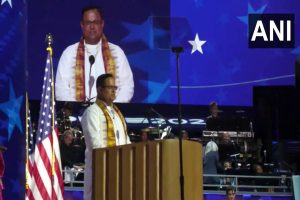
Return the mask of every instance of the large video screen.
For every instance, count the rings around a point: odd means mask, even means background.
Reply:
[[[46,56],[44,39],[46,34],[50,32],[54,37],[54,50],[53,59],[56,68],[62,51],[69,45],[79,41],[81,34],[79,23],[81,10],[87,4],[100,4],[104,11],[105,21],[104,31],[109,41],[118,45],[125,51],[134,75],[135,88],[132,103],[156,103],[177,104],[177,82],[176,55],[170,49],[175,46],[183,47],[183,51],[179,56],[179,70],[181,89],[181,102],[185,104],[206,105],[215,100],[222,105],[252,106],[252,87],[259,85],[293,85],[295,77],[294,72],[294,62],[299,59],[300,49],[300,1],[296,0],[274,1],[263,0],[259,1],[243,1],[229,0],[225,1],[197,0],[154,0],[134,1],[130,0],[90,1],[57,1],[47,0],[43,1],[31,0],[28,6],[28,41],[29,97],[33,99],[40,99],[44,65]],[[295,20],[295,48],[248,48],[248,14],[269,14],[271,13],[285,13],[294,14]],[[193,45],[193,44],[202,44],[193,53]]]

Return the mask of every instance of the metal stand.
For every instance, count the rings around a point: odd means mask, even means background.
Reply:
[[[182,117],[181,106],[180,89],[180,85],[179,68],[179,54],[183,52],[183,48],[181,47],[172,47],[172,52],[175,53],[176,53],[176,60],[177,78],[177,88],[178,106],[178,114],[179,132],[179,145],[180,163],[180,186],[181,196],[181,200],[184,200],[184,179],[183,170],[182,149],[182,145],[181,126],[181,121]]]

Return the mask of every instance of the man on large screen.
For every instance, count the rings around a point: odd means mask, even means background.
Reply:
[[[104,21],[101,9],[96,6],[91,6],[83,9],[82,12],[80,25],[82,30],[83,35],[79,42],[69,46],[64,51],[59,61],[56,77],[56,82],[55,86],[56,92],[56,100],[63,101],[76,101],[80,102],[89,101],[95,101],[96,94],[95,79],[102,74],[109,73],[113,75],[118,88],[115,102],[129,102],[133,96],[134,90],[134,85],[132,72],[127,59],[122,49],[118,46],[109,42],[103,33]]]

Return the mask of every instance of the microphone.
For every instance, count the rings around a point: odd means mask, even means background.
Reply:
[[[89,56],[89,60],[91,67],[93,65],[95,61],[95,57],[92,55]]]
[[[92,55],[90,55],[89,58],[90,67],[89,74],[89,98],[88,98],[90,101],[91,97],[91,93],[92,87],[94,83],[94,81],[95,81],[93,76],[91,76],[91,72],[92,66],[95,62],[95,57]]]

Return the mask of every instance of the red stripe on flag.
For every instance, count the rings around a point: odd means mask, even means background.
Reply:
[[[57,192],[59,191],[56,191],[54,187],[52,187],[52,200],[58,200],[56,193]]]
[[[51,178],[52,174],[52,170],[51,163],[49,159],[45,149],[43,143],[42,144],[38,144],[37,146],[39,150],[40,157],[44,164],[45,168],[45,169],[47,172],[49,177]],[[46,140],[42,142],[47,142],[45,141],[49,139],[47,138],[48,139],[44,139]],[[52,152],[51,153],[51,148],[50,151],[50,156]]]
[[[64,186],[63,178],[62,175],[59,163],[56,157],[55,168],[55,169],[58,180],[60,188],[63,188]],[[64,192],[62,189],[61,194],[62,192],[62,196],[64,196]]]
[[[27,166],[28,172],[28,174],[31,178],[32,174],[33,167],[30,160],[30,159],[28,159]]]
[[[34,171],[33,176],[35,180],[35,184],[37,188],[39,191],[39,192],[43,198],[43,200],[51,200],[51,199],[46,189],[43,181],[41,177],[37,166],[35,162],[34,165],[33,169]]]
[[[53,128],[55,120],[55,115],[54,96],[54,84],[52,60],[50,53],[48,51],[48,55],[46,63],[43,89],[40,114],[38,126],[38,131],[36,137],[38,140],[35,145],[35,149],[34,151],[35,155],[33,163],[33,167],[30,169],[31,173],[31,180],[35,180],[30,183],[28,195],[32,195],[34,199],[35,198],[41,198],[46,200],[59,199],[59,200],[63,199],[63,194],[64,186],[62,176],[62,171],[60,165],[60,153],[57,133],[57,129],[52,133]],[[54,168],[55,172],[53,174],[52,171]],[[38,194],[34,193],[38,191]]]
[[[30,189],[28,189],[26,194],[28,199],[29,200],[35,200],[35,199]]]

